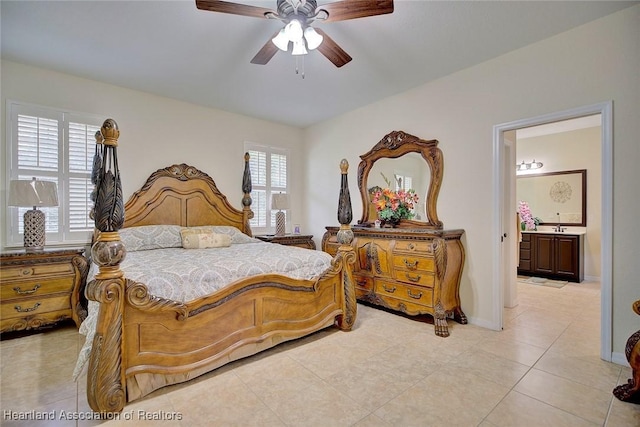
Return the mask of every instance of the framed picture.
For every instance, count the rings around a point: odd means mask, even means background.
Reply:
[[[294,224],[293,230],[293,234],[297,234],[297,235],[301,234],[300,224]]]

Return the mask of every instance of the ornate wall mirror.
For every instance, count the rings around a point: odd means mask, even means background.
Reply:
[[[527,201],[534,217],[540,218],[540,224],[547,225],[586,226],[587,222],[586,213],[587,198],[586,188],[587,184],[586,177],[586,169],[576,170],[517,176],[517,201]]]
[[[442,229],[443,225],[437,215],[437,199],[442,181],[443,171],[443,157],[437,140],[424,140],[401,131],[393,131],[381,139],[369,152],[360,156],[361,160],[358,169],[358,184],[363,204],[363,217],[358,223],[364,226],[371,226],[378,217],[378,213],[372,201],[376,190],[387,188],[394,191],[401,189],[408,190],[413,188],[418,196],[418,201],[413,210],[414,216],[411,220],[402,219],[397,227],[406,228],[419,228]]]

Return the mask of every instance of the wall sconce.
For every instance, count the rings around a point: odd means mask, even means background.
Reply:
[[[516,170],[517,172],[530,170],[534,170],[539,169],[543,167],[543,163],[541,162],[536,162],[535,159],[530,163],[525,163],[527,162],[523,161],[519,164],[516,165]]]
[[[281,211],[289,209],[289,199],[288,194],[279,193],[277,194],[272,194],[271,207],[272,210],[279,210],[276,214],[276,236],[281,236],[285,235],[285,213]]]
[[[55,182],[38,180],[35,177],[31,180],[12,180],[10,183],[9,200],[8,205],[16,207],[33,207],[24,213],[23,221],[24,233],[24,246],[26,252],[35,252],[44,250],[46,232],[45,219],[45,213],[38,209],[38,207],[53,207],[58,206],[57,186]]]

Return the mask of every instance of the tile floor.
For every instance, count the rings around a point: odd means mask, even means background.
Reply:
[[[213,426],[355,426],[359,427],[444,426],[640,426],[640,405],[619,402],[610,392],[615,385],[626,382],[631,373],[629,368],[601,361],[599,357],[599,283],[585,282],[556,288],[519,284],[519,306],[505,310],[505,331],[497,332],[470,325],[450,324],[451,337],[439,338],[434,335],[433,326],[359,304],[358,320],[353,331],[346,333],[330,328],[303,339],[287,343],[258,355],[236,362],[186,383],[161,389],[141,400],[127,405],[120,420],[60,420],[60,414],[81,415],[89,411],[85,393],[85,377],[77,385],[70,378],[83,337],[71,326],[1,342],[1,425],[29,425],[82,426],[102,424],[114,425]],[[41,413],[55,411],[55,421],[7,421],[6,411],[33,411]],[[159,421],[140,419],[155,416],[170,417],[177,412],[181,419]]]

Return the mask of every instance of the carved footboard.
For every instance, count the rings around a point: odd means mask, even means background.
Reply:
[[[100,303],[98,318],[88,369],[87,399],[92,409],[98,412],[120,412],[125,404],[163,386],[188,380],[237,359],[251,355],[285,341],[301,337],[334,324],[342,330],[350,330],[356,318],[356,299],[351,271],[356,256],[350,244],[353,235],[349,225],[352,219],[347,180],[347,162],[341,163],[342,177],[338,214],[341,227],[339,238],[342,244],[329,269],[315,280],[297,280],[274,274],[256,276],[238,281],[218,292],[187,303],[181,303],[150,295],[146,286],[126,278],[119,267],[127,252],[117,233],[124,223],[125,212],[120,184],[116,150],[119,133],[116,123],[109,118],[100,130],[104,139],[97,172],[94,217],[99,234],[92,248],[93,259],[100,271],[87,287],[87,297]],[[241,217],[248,231],[248,221],[251,217],[251,185],[246,156]]]

